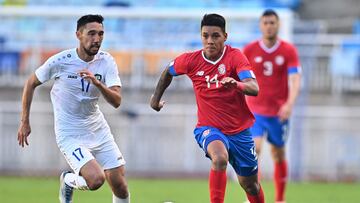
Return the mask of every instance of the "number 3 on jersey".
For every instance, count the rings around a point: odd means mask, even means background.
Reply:
[[[264,71],[263,72],[265,76],[271,76],[273,73],[273,63],[270,61],[266,61],[263,63],[264,69]]]
[[[215,74],[215,76],[211,78],[209,77],[211,76],[207,75],[205,77],[207,84],[207,88],[210,88],[211,87],[211,83],[215,83],[217,89],[219,86],[219,80],[217,79],[218,75],[219,74]]]

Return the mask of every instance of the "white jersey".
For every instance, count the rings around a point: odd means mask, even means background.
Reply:
[[[95,131],[101,129],[110,129],[98,105],[98,100],[101,93],[97,87],[80,77],[78,73],[80,70],[87,69],[95,75],[95,77],[108,87],[115,86],[121,86],[121,82],[118,73],[117,66],[112,56],[108,53],[100,50],[91,62],[86,62],[79,58],[75,48],[63,51],[51,57],[41,66],[34,72],[41,84],[51,79],[55,79],[51,92],[51,100],[53,105],[55,122],[55,132],[57,137],[63,134],[72,134],[79,135],[90,134]]]

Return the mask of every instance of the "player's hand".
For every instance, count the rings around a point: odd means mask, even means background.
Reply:
[[[19,127],[18,132],[17,138],[19,146],[23,147],[26,145],[24,144],[29,145],[28,140],[28,136],[29,136],[31,132],[31,128],[29,122],[26,122],[22,121]]]
[[[293,107],[289,104],[286,103],[284,104],[280,107],[280,109],[278,113],[279,118],[281,122],[288,120],[291,114],[292,108]]]
[[[237,82],[234,78],[230,77],[226,77],[222,79],[220,83],[226,88],[236,88],[237,84]]]
[[[153,110],[154,108],[154,110],[159,112],[163,107],[165,105],[165,101],[156,101],[154,97],[154,95],[151,95],[150,101],[150,105]]]
[[[82,69],[84,70],[80,70],[78,73],[80,76],[81,77],[86,80],[90,82],[96,86],[100,84],[101,82],[98,80],[96,78],[93,73],[92,73],[87,69]]]

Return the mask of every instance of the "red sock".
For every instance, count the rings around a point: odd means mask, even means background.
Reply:
[[[213,203],[223,203],[225,194],[227,178],[226,175],[226,170],[220,171],[216,171],[212,169],[210,171],[209,178],[209,182],[210,198],[210,202]]]
[[[286,184],[287,180],[287,163],[285,159],[284,161],[276,163],[275,164],[274,176],[275,188],[275,201],[284,201],[285,199],[284,197]]]
[[[248,193],[246,193],[248,199],[250,203],[262,203],[266,202],[264,200],[264,196],[263,191],[261,186],[260,185],[260,190],[258,194],[256,195],[252,195]]]

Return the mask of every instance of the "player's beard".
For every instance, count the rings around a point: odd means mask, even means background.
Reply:
[[[100,46],[101,45],[91,45],[88,49],[84,47],[83,50],[84,48],[85,53],[89,56],[93,56],[97,54],[99,50]],[[90,50],[94,47],[95,47],[98,46],[98,50],[97,48],[96,51],[94,51]]]

